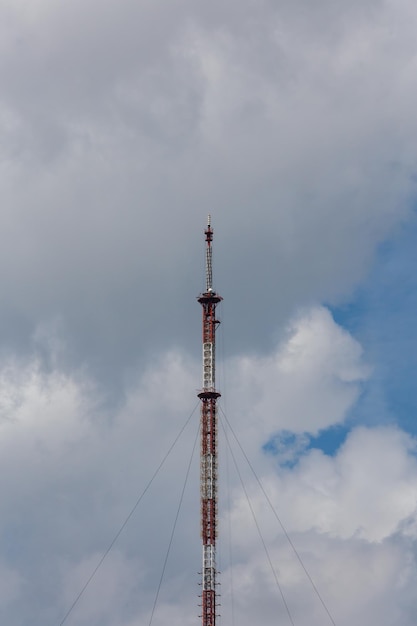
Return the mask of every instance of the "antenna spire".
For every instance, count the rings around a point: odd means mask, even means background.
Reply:
[[[198,395],[201,401],[201,444],[200,467],[201,533],[203,546],[202,581],[202,626],[215,626],[216,618],[216,547],[217,525],[217,412],[216,401],[221,394],[215,389],[215,332],[219,322],[216,318],[216,306],[223,299],[213,290],[212,281],[212,251],[213,231],[211,227],[211,218],[209,214],[205,232],[206,250],[206,291],[198,297],[203,313],[202,327],[203,369],[203,389]]]
[[[213,231],[211,227],[211,216],[209,213],[207,221],[207,227],[205,231],[206,241],[206,291],[207,293],[212,290],[212,248],[211,244],[213,239]]]

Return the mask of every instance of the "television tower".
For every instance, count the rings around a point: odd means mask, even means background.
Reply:
[[[216,550],[217,518],[217,414],[216,403],[221,394],[215,389],[215,335],[217,326],[220,322],[216,318],[216,306],[223,299],[213,290],[212,279],[212,250],[213,232],[209,215],[205,232],[206,250],[206,290],[198,297],[198,301],[202,306],[202,331],[203,387],[198,396],[201,401],[201,442],[200,465],[201,521],[201,533],[203,546],[202,565],[202,626],[215,626],[216,618]]]

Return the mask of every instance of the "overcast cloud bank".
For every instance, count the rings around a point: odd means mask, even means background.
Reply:
[[[416,135],[415,39],[414,35],[415,7],[408,1],[394,7],[384,2],[339,6],[336,12],[327,2],[291,8],[284,3],[212,5],[209,11],[202,3],[142,3],[136,6],[126,0],[115,5],[39,2],[30,11],[20,3],[0,5],[4,34],[0,64],[2,127],[0,261],[3,304],[0,314],[1,344],[13,350],[27,350],[37,325],[59,320],[70,341],[72,364],[85,360],[109,383],[125,368],[172,344],[191,346],[194,315],[189,299],[201,286],[199,231],[207,213],[215,212],[217,288],[229,298],[228,313],[235,323],[229,329],[229,349],[240,352],[244,335],[252,350],[268,344],[272,334],[299,306],[349,297],[352,289],[368,270],[376,246],[407,218],[415,192]],[[167,302],[176,301],[167,316]]]

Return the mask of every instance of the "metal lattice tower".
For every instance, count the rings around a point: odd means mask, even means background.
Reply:
[[[217,326],[219,322],[216,318],[216,306],[223,299],[213,290],[212,281],[212,250],[213,232],[209,215],[208,222],[205,232],[206,250],[206,291],[199,296],[198,300],[202,306],[203,318],[202,322],[203,366],[203,387],[198,396],[201,400],[201,442],[200,465],[201,521],[201,533],[203,545],[202,568],[202,626],[215,626],[216,618],[216,545],[217,523],[217,412],[216,403],[221,394],[215,389],[215,335]]]

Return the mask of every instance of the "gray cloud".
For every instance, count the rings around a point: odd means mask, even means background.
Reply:
[[[213,212],[216,231],[216,280],[228,303],[230,351],[239,351],[243,334],[252,347],[268,344],[275,330],[299,304],[345,298],[367,270],[375,247],[405,218],[414,189],[415,131],[414,38],[405,22],[415,9],[405,3],[395,15],[384,3],[340,7],[336,15],[326,2],[314,8],[247,4],[225,8],[184,3],[133,6],[129,1],[103,9],[95,4],[58,6],[40,2],[29,12],[18,6],[3,12],[7,26],[0,72],[3,87],[0,105],[3,137],[0,181],[3,197],[0,264],[2,344],[27,351],[37,325],[59,321],[68,337],[70,363],[86,361],[108,381],[142,356],[174,344],[191,345],[189,328],[197,329],[192,301],[202,284],[201,232],[207,211]]]
[[[33,624],[59,623],[133,505],[191,410],[193,379],[198,364],[183,354],[172,352],[155,361],[126,388],[124,401],[115,411],[106,410],[94,382],[86,377],[44,372],[39,363],[11,363],[1,371],[0,482],[2,497],[0,508],[0,576],[7,576],[8,584],[1,600],[4,619],[18,626],[32,620]],[[271,434],[282,425],[280,417],[298,410],[299,390],[280,399],[280,415],[265,403],[263,420],[256,432],[259,395],[250,392],[245,399],[247,412],[232,407],[226,395],[223,399],[235,429],[287,529],[339,625],[348,624],[354,617],[366,623],[377,615],[382,626],[390,626],[392,614],[407,626],[412,624],[415,574],[416,494],[415,440],[395,428],[356,428],[334,458],[300,447],[293,468],[278,465],[261,451],[262,432]],[[198,423],[198,409],[189,427],[70,618],[68,624],[104,623],[108,626],[148,622]],[[222,571],[222,614],[230,612],[230,579],[227,541],[233,542],[235,614],[245,626],[257,615],[267,624],[285,615],[230,458],[227,494],[225,441],[222,435],[221,463],[222,467],[219,567]],[[336,406],[339,420],[356,397],[346,396],[342,384],[348,389],[355,377],[364,373],[358,344],[320,310],[295,321],[295,331],[278,352],[287,365],[285,385],[296,390],[301,379],[307,391],[319,375],[308,359],[312,341],[325,361],[319,394],[306,395],[306,422],[311,430],[321,423],[322,407]],[[174,624],[196,620],[200,551],[198,509],[198,444],[154,622],[161,625],[169,613]],[[243,468],[245,483],[290,605],[298,619],[320,624],[326,616],[251,475]],[[263,368],[272,386],[280,384],[281,373],[275,359]],[[258,371],[259,357],[245,358],[246,371]],[[310,333],[313,324],[322,324],[322,332]],[[388,593],[401,572],[401,584]],[[301,357],[305,365],[295,367]]]
[[[416,142],[415,7],[412,2],[317,3],[180,2],[57,3],[35,0],[0,4],[0,295],[0,448],[1,515],[0,604],[5,622],[14,626],[58,623],[190,410],[198,376],[200,313],[194,298],[203,286],[203,229],[207,212],[212,212],[215,231],[215,285],[226,299],[222,309],[225,363],[247,377],[245,413],[233,378],[231,408],[242,418],[241,439],[254,443],[252,451],[266,483],[297,509],[300,517],[287,519],[305,559],[329,601],[339,626],[349,623],[415,624],[415,512],[410,504],[415,490],[414,442],[398,431],[355,431],[335,460],[305,449],[294,471],[281,472],[259,450],[260,444],[294,419],[299,433],[343,421],[369,375],[358,343],[334,324],[325,310],[310,305],[346,300],[370,268],[376,247],[408,220],[415,195]],[[185,468],[182,454],[172,459],[155,492],[128,528],[74,614],[73,623],[132,626],[148,621],[170,522],[165,510],[172,509]],[[155,623],[195,623],[197,613],[198,472],[194,471]],[[284,610],[273,598],[269,574],[253,541],[240,538],[239,571],[242,588],[251,587],[263,606],[262,623],[274,623]],[[287,545],[271,531],[272,549],[297,617],[321,625],[324,616],[312,597],[305,598]],[[289,319],[306,361],[293,359],[293,375],[282,374]],[[380,488],[381,458],[391,458],[397,472]],[[255,620],[244,596],[236,604],[242,626]],[[237,495],[232,515],[239,513],[239,530],[250,522]],[[282,382],[294,392],[280,395],[278,415],[271,390]],[[260,368],[272,387],[258,391]],[[352,493],[360,493],[363,510],[352,506]],[[311,311],[311,334],[307,323],[298,311]],[[378,506],[367,508],[367,493],[373,493]],[[184,438],[189,449],[195,435],[189,430]],[[312,344],[321,356],[311,359]],[[354,589],[354,604],[345,589]]]

